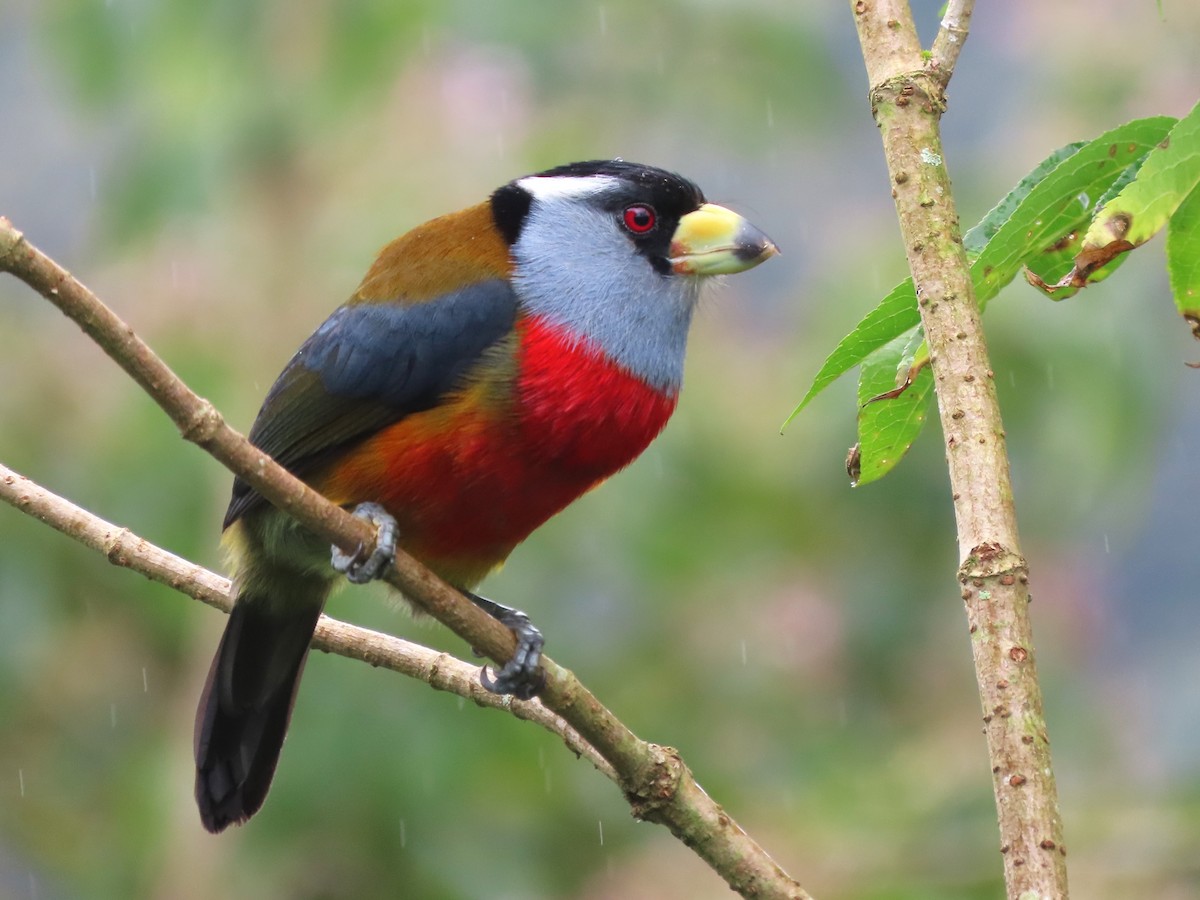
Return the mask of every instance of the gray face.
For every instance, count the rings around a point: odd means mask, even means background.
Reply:
[[[629,184],[613,176],[591,175],[579,177],[528,177],[517,183],[534,198],[511,251],[517,268],[512,284],[525,311],[562,326],[573,334],[598,346],[612,360],[656,389],[675,392],[681,383],[687,332],[700,289],[700,279],[675,276],[657,269],[622,224],[623,199],[629,196]]]

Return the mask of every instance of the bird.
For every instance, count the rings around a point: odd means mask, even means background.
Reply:
[[[483,202],[417,226],[383,248],[352,295],[305,340],[268,392],[248,436],[251,442],[324,496],[377,526],[376,552],[366,559],[330,548],[236,477],[221,539],[230,560],[235,600],[202,692],[194,729],[195,794],[203,826],[213,834],[246,821],[262,807],[277,766],[312,636],[335,580],[366,581],[383,571],[397,545],[516,633],[517,653],[496,675],[480,672],[486,688],[528,699],[540,688],[541,635],[525,614],[472,592],[526,537],[563,508],[633,461],[665,427],[679,399],[688,331],[704,281],[752,268],[779,252],[774,242],[741,215],[707,200],[695,183],[662,168],[615,159],[571,163],[512,180]]]

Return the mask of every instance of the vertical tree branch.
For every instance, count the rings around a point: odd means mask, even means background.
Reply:
[[[907,258],[913,276],[933,369],[958,532],[962,594],[966,604],[992,770],[1007,888],[1009,898],[1066,898],[1067,885],[1061,822],[1033,650],[1026,565],[1020,551],[1004,433],[993,378],[940,139],[940,118],[945,106],[944,90],[967,32],[972,4],[967,0],[952,0],[932,55],[925,59],[906,0],[850,0],[869,78],[871,110],[880,129]]]

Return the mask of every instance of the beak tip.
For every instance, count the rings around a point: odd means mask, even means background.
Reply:
[[[756,266],[781,253],[780,249],[775,242],[760,231],[754,228],[754,235],[749,235],[739,241],[734,254],[750,266]]]
[[[765,261],[775,256],[781,255],[781,251],[777,244],[772,240],[764,236],[762,243],[758,248],[757,258],[761,261]]]

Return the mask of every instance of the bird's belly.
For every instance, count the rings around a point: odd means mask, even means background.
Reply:
[[[676,390],[659,391],[620,368],[587,344],[567,338],[563,333],[536,319],[518,322],[522,354],[516,386],[518,431],[531,459],[546,469],[576,474],[594,483],[630,464],[662,430],[678,402]]]

